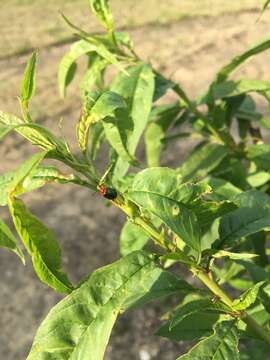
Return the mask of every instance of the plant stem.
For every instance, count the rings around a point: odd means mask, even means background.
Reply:
[[[259,325],[254,319],[245,312],[241,318],[248,326],[251,329],[260,336],[260,338],[264,340],[266,343],[270,345],[270,332],[266,330],[263,326]]]
[[[125,202],[124,198],[121,194],[118,201],[114,201],[115,205],[120,208],[131,218],[133,222],[142,228],[152,239],[155,243],[167,251],[174,252],[174,247],[172,243],[166,239],[165,235],[158,231],[152,223],[144,219],[138,215],[137,210],[137,206],[133,204],[136,207],[132,209],[132,205],[128,206]],[[187,262],[186,265],[193,274],[216,296],[225,304],[232,309],[233,314],[236,312],[233,307],[233,300],[223,290],[212,278],[206,271],[194,263],[193,265],[187,265]],[[262,339],[270,345],[270,333],[264,327],[260,325],[250,316],[244,311],[240,314],[241,316],[241,320],[245,322],[248,326],[251,329]],[[190,259],[183,253],[182,253],[184,257],[186,257],[190,264]],[[132,213],[137,214],[132,218]]]
[[[214,294],[225,304],[230,307],[234,312],[233,305],[233,301],[221,288],[214,280],[209,277],[207,273],[194,267],[189,268],[195,276]],[[241,314],[241,320],[245,322],[248,326],[251,329],[262,339],[270,345],[270,332],[266,330],[263,326],[259,325],[255,320],[244,311]]]

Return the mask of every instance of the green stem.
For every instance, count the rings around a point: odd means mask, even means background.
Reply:
[[[251,329],[261,337],[266,343],[270,345],[270,332],[266,330],[263,326],[259,325],[253,318],[246,313],[245,312],[241,318],[248,326]]]
[[[220,287],[214,280],[209,277],[209,275],[202,270],[200,270],[194,267],[189,268],[197,278],[214,294],[225,304],[230,307],[234,312],[233,305],[233,301]],[[259,325],[254,319],[245,312],[242,312],[241,316],[241,320],[245,322],[251,330],[253,330],[259,337],[265,341],[270,345],[270,332],[266,330],[263,326]]]
[[[174,247],[172,243],[166,239],[165,235],[159,232],[152,223],[146,220],[139,216],[138,208],[134,203],[128,204],[125,201],[124,197],[119,195],[118,200],[114,201],[115,205],[119,207],[132,219],[134,223],[141,227],[153,240],[155,243],[167,251],[174,252]],[[233,306],[233,301],[223,290],[212,278],[211,275],[194,263],[193,265],[186,265],[192,273],[216,296],[225,304],[231,309],[233,313],[236,313]],[[256,321],[245,312],[241,312],[241,318],[248,326],[252,330],[263,340],[270,344],[270,334],[264,327],[259,325]],[[183,253],[184,258],[185,256],[190,264],[190,259]]]

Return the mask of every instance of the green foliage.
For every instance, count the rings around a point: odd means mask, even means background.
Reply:
[[[23,263],[25,263],[25,259],[23,254],[17,243],[17,241],[13,234],[9,228],[5,223],[4,221],[0,219],[0,247],[3,247],[8,249],[12,251],[18,255],[21,259]]]
[[[155,334],[174,341],[199,341],[191,350],[178,359],[253,359],[265,359],[269,357],[270,332],[269,247],[270,221],[270,145],[265,142],[265,134],[270,130],[269,111],[257,105],[257,94],[270,103],[270,82],[258,79],[230,78],[231,74],[248,59],[270,48],[270,39],[266,40],[235,57],[218,71],[214,80],[199,99],[191,99],[180,86],[156,71],[153,66],[138,57],[127,33],[115,31],[112,13],[107,0],[90,0],[91,9],[108,32],[104,35],[93,35],[79,28],[64,16],[64,20],[78,38],[61,61],[58,74],[60,94],[63,98],[76,72],[79,57],[85,56],[87,65],[80,87],[81,99],[81,115],[76,127],[78,153],[74,153],[68,143],[40,124],[36,124],[29,111],[29,102],[35,91],[35,71],[37,56],[36,51],[27,63],[20,94],[22,118],[0,111],[0,140],[14,131],[42,151],[35,154],[17,168],[0,175],[0,205],[8,207],[17,232],[40,280],[54,290],[68,295],[53,308],[39,328],[28,359],[65,359],[102,360],[113,326],[118,316],[123,312],[161,297],[174,295],[176,306],[163,316],[164,322]],[[23,194],[48,185],[52,182],[77,184],[97,193],[112,205],[123,211],[127,218],[120,235],[120,260],[95,271],[73,288],[62,268],[60,247],[53,233],[33,215],[20,198]],[[193,148],[182,161],[175,156],[178,166],[174,169],[160,165],[167,162],[162,156],[165,149],[169,151],[173,140],[182,145],[187,137],[192,142]],[[24,263],[24,256],[10,228],[0,219],[0,246],[15,252]],[[177,272],[179,264],[194,276],[187,278],[191,284],[177,277],[170,267],[173,263]],[[49,160],[57,160],[69,170],[64,174]],[[170,104],[166,94],[169,90],[179,97]],[[114,66],[113,79],[109,81],[107,75],[108,66]],[[101,165],[96,161],[102,156],[105,161]]]
[[[114,322],[118,315],[129,308],[158,298],[169,294],[190,291],[190,286],[170,273],[162,270],[155,265],[155,258],[143,252],[134,252],[114,263],[98,270],[92,274],[69,296],[56,305],[42,324],[37,333],[33,346],[27,359],[42,359],[49,353],[55,353],[58,359],[73,357],[79,357],[97,360],[102,360]],[[74,324],[72,334],[69,330],[70,324]]]

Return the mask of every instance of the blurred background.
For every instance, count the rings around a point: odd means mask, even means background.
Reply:
[[[263,0],[236,0],[232,1],[216,0],[111,0],[114,15],[119,28],[129,32],[141,57],[152,62],[157,69],[181,84],[192,98],[202,93],[218,68],[232,57],[270,34],[269,11],[256,23]],[[18,94],[25,64],[33,49],[39,48],[37,87],[36,97],[32,101],[33,117],[58,132],[58,120],[63,119],[65,135],[72,144],[75,140],[74,125],[79,116],[80,108],[78,85],[80,77],[69,87],[65,102],[59,98],[57,84],[57,65],[73,40],[72,33],[62,20],[59,11],[63,12],[72,22],[88,31],[98,32],[102,30],[91,14],[87,0],[0,0],[0,109],[19,114]],[[113,261],[119,256],[118,240],[121,227],[125,220],[123,215],[115,209],[109,208],[87,190],[67,185],[49,186],[24,197],[28,205],[57,235],[63,251],[64,266],[74,283],[95,269]],[[48,311],[61,297],[40,283],[34,273],[29,260],[24,268],[16,256],[1,249],[0,254],[0,359],[11,360],[25,359],[38,326]],[[114,330],[106,355],[106,360],[173,360],[185,350],[183,345],[154,337],[153,333],[158,326],[163,307],[159,304],[144,309],[133,311],[120,317]],[[5,139],[0,148],[0,173],[14,168],[32,153],[32,147],[14,134]],[[265,53],[243,67],[235,76],[245,75],[249,78],[269,80],[270,53]],[[189,152],[190,144],[182,140],[177,146],[177,154],[167,153],[169,162],[180,161]],[[0,217],[8,220],[7,210],[0,208]]]

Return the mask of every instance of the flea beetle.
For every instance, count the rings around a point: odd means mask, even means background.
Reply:
[[[116,199],[117,195],[117,191],[113,188],[109,187],[104,186],[106,185],[101,185],[99,188],[99,193],[104,197],[107,199],[112,200]]]

